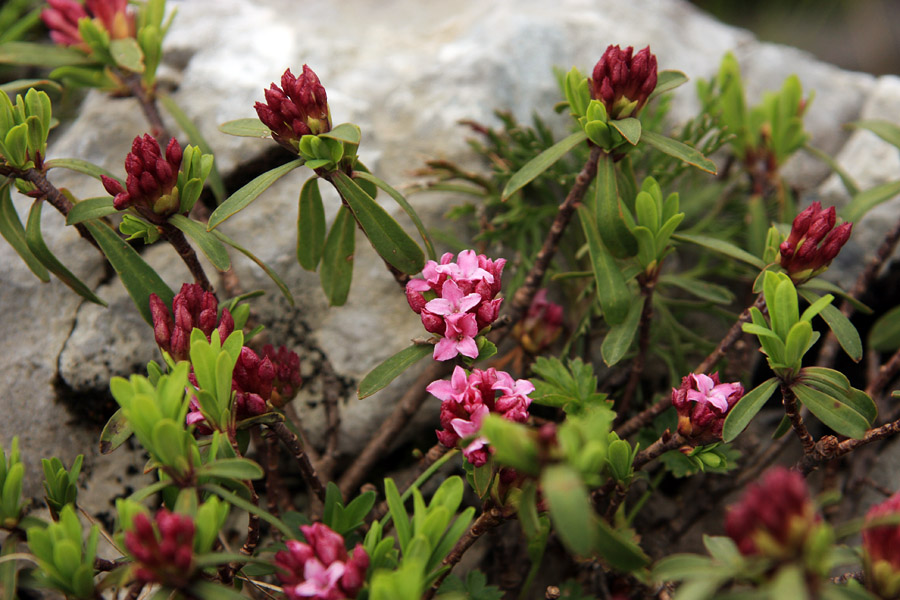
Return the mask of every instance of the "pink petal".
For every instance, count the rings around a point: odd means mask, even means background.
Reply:
[[[445,298],[436,298],[426,303],[424,309],[438,315],[445,316],[457,312],[455,303]],[[446,283],[452,283],[448,280],[445,284],[446,289]]]
[[[458,353],[473,359],[478,357],[478,351],[476,343],[472,337],[465,337],[457,342]]]
[[[445,337],[443,338],[436,344],[433,355],[433,360],[443,361],[451,359],[457,356],[459,352],[455,341]]]

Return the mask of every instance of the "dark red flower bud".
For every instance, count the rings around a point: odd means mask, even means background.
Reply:
[[[256,102],[255,109],[260,119],[272,132],[274,140],[292,152],[297,153],[299,140],[304,135],[316,135],[330,131],[331,124],[326,92],[315,73],[305,64],[301,76],[296,78],[288,68],[281,78],[281,88],[272,83],[269,89],[264,91],[266,103]]]
[[[443,317],[430,312],[426,310],[421,310],[421,318],[424,328],[429,332],[434,334],[443,335],[446,328],[446,325]]]
[[[154,223],[158,223],[176,212],[180,205],[179,190],[175,187],[183,153],[178,141],[172,138],[167,146],[165,159],[161,155],[159,145],[149,134],[134,138],[131,152],[126,156],[125,165],[127,176],[126,186],[124,190],[113,180],[103,180],[104,185],[108,192],[114,195],[114,205],[119,211],[132,206],[141,216]]]
[[[894,524],[877,525],[879,521],[889,520],[900,515],[900,492],[881,503],[872,507],[866,515],[862,533],[864,556],[865,585],[882,599],[893,600],[900,598],[900,525]]]
[[[194,575],[191,567],[193,560],[193,541],[195,533],[195,527],[191,518],[185,515],[174,514],[163,508],[157,513],[154,526],[145,514],[139,513],[133,518],[132,529],[125,533],[125,547],[138,564],[134,574],[143,583],[158,583],[176,588],[187,585]]]
[[[188,360],[190,335],[194,328],[202,329],[208,340],[212,331],[216,328],[217,302],[213,293],[204,291],[201,285],[185,283],[173,300],[174,319],[165,304],[155,294],[150,297],[150,307],[156,341],[160,348],[170,354],[176,360]],[[233,331],[234,323],[228,310],[223,310],[222,320],[220,324],[220,335],[226,331],[225,337]]]
[[[678,415],[678,432],[688,440],[691,445],[701,445],[721,440],[724,421],[728,413],[741,398],[744,392],[742,385],[736,382],[723,384],[719,382],[718,374],[714,372],[712,376],[691,374],[683,378],[681,386],[672,390],[672,403]]]
[[[632,57],[633,47],[629,46],[623,52],[618,45],[610,45],[594,68],[591,80],[592,98],[602,101],[611,120],[635,116],[642,110],[657,83],[657,58],[650,52],[649,45]]]
[[[836,216],[835,208],[822,209],[820,202],[813,202],[809,207],[800,213],[794,220],[790,234],[779,247],[779,256],[780,264],[795,282],[803,282],[825,270],[849,238],[853,223],[844,223],[835,228]]]

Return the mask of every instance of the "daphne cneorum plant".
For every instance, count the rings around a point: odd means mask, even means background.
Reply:
[[[54,125],[51,95],[17,81],[0,98],[0,232],[39,279],[55,276],[92,303],[105,302],[50,252],[41,234],[42,207],[47,202],[107,259],[134,301],[161,353],[143,372],[109,382],[118,409],[100,436],[103,454],[133,438],[147,456],[148,485],[116,501],[116,522],[108,532],[79,516],[80,456],[68,470],[57,457],[43,460],[49,521],[22,497],[24,469],[16,439],[0,452],[0,579],[5,597],[46,588],[71,598],[138,596],[211,599],[249,597],[396,600],[521,597],[738,598],[899,598],[900,576],[896,496],[870,509],[865,519],[836,522],[822,512],[807,474],[900,431],[900,414],[878,415],[899,362],[894,354],[873,380],[861,381],[835,368],[834,347],[858,362],[866,349],[849,316],[868,307],[821,276],[848,240],[853,223],[877,202],[841,174],[854,200],[839,213],[816,202],[798,212],[779,176],[779,167],[810,140],[802,125],[806,100],[795,77],[753,109],[746,108],[737,62],[727,55],[716,78],[698,86],[704,112],[678,130],[665,130],[666,97],[688,78],[678,71],[659,71],[652,50],[609,45],[587,77],[575,67],[559,78],[571,131],[559,141],[540,120],[530,129],[506,117],[500,130],[473,123],[476,153],[494,158],[490,175],[470,173],[447,161],[430,163],[433,189],[465,188],[469,204],[453,211],[474,225],[473,243],[438,255],[431,234],[407,199],[358,160],[364,132],[354,123],[334,123],[325,86],[308,64],[263,88],[251,116],[221,125],[224,133],[272,139],[295,157],[236,190],[227,190],[215,169],[213,149],[155,83],[164,35],[174,22],[163,1],[51,0],[40,14],[56,45],[40,48],[54,81],[137,97],[149,123],[123,159],[124,179],[81,160],[47,160],[47,134]],[[311,446],[290,402],[302,384],[301,357],[288,347],[259,343],[249,293],[223,300],[198,257],[198,249],[218,271],[230,271],[232,249],[254,258],[292,304],[287,283],[218,228],[302,165],[311,175],[299,185],[297,263],[319,274],[323,295],[333,307],[347,302],[358,235],[382,258],[398,293],[423,325],[422,337],[384,361],[359,382],[359,399],[373,395],[427,356],[429,364],[355,458],[337,456],[337,377],[326,359],[321,394],[329,422],[324,453]],[[420,438],[433,440],[404,483],[385,476],[380,487],[362,485],[386,471],[391,444],[429,397],[440,401],[440,416]],[[129,242],[169,244],[193,277],[175,293]],[[467,574],[451,574],[474,543],[502,538],[512,560],[499,571],[483,562]],[[704,536],[705,554],[675,553],[686,527],[708,513],[721,513],[727,536]],[[55,188],[49,175],[57,167],[100,178],[109,196],[89,199]],[[730,151],[742,169],[727,187],[715,187],[716,164],[705,153]],[[737,340],[758,341],[768,375],[758,384]],[[400,206],[417,230],[412,235],[378,203],[379,190]],[[326,223],[322,184],[334,188],[341,203],[331,224]],[[661,526],[652,506],[674,500],[684,513]],[[160,120],[160,105],[186,131],[190,144],[182,145]],[[900,128],[887,122],[857,123],[892,141]],[[28,64],[28,44],[19,42],[3,55],[11,63]],[[32,200],[24,227],[12,201],[13,190]],[[800,459],[755,478],[790,447]],[[850,554],[838,541],[861,530],[862,551]],[[900,342],[882,334],[873,347],[895,352]],[[207,186],[218,200],[210,211],[199,199]],[[548,572],[542,567],[549,552],[565,567]],[[897,329],[894,310],[880,319],[883,330]],[[865,290],[875,275],[868,268],[854,289]],[[730,228],[730,207],[749,227]],[[729,492],[741,492],[726,513],[721,504]],[[247,522],[235,538],[229,515]],[[555,584],[536,590],[536,574]],[[303,489],[284,485],[297,472]]]

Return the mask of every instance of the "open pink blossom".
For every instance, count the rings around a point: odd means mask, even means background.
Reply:
[[[727,414],[743,395],[744,391],[742,386],[739,382],[721,384],[716,373],[711,376],[690,374],[683,378],[681,387],[672,389],[672,403],[678,413],[678,432],[694,445],[705,444],[721,440],[723,426]]]
[[[705,403],[711,404],[723,412],[728,410],[728,398],[738,389],[742,389],[742,385],[735,383],[718,384],[710,377],[703,374],[696,375],[690,374],[689,376],[695,389],[689,389],[687,392],[687,399],[694,402]]]
[[[308,543],[291,540],[286,543],[288,549],[275,554],[275,566],[279,569],[276,574],[282,583],[284,592],[289,600],[311,599],[316,600],[341,600],[355,598],[362,588],[369,563],[369,557],[362,545],[358,543],[350,555],[346,550],[343,537],[322,523],[300,527]]]
[[[446,326],[444,337],[435,346],[433,358],[439,361],[449,360],[461,354],[470,358],[477,358],[478,350],[474,337],[478,332],[475,316],[471,313],[461,314],[447,315],[445,320]]]
[[[476,293],[464,295],[455,281],[448,280],[443,283],[441,297],[431,300],[425,305],[425,309],[435,314],[446,317],[451,314],[465,313],[479,304],[482,300],[481,295]]]

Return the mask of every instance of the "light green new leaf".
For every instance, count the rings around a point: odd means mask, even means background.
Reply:
[[[589,556],[595,545],[597,531],[589,525],[596,517],[593,511],[588,490],[578,473],[567,464],[550,465],[544,469],[540,479],[541,489],[548,506],[552,523],[564,544],[572,553],[581,556]]]
[[[731,442],[742,432],[771,396],[778,385],[778,379],[770,378],[746,394],[736,403],[727,416],[724,423],[722,437],[725,442]]]
[[[303,164],[303,159],[295,159],[285,164],[261,174],[238,190],[227,199],[214,211],[210,217],[207,228],[210,231],[251,203],[280,178]]]
[[[836,398],[825,393],[805,385],[800,384],[791,387],[799,401],[804,405],[821,421],[837,433],[856,439],[860,439],[864,437],[869,425],[866,418],[848,405],[842,402]]]
[[[682,85],[688,81],[688,77],[683,72],[675,70],[664,70],[658,72],[657,79],[657,84],[653,91],[648,98],[649,101],[663,93],[674,89]]]
[[[855,121],[849,124],[849,126],[867,130],[872,132],[885,141],[899,149],[900,149],[900,127],[896,124],[890,121],[874,119]]]
[[[524,165],[519,171],[512,176],[505,186],[501,196],[504,200],[539,176],[576,146],[586,140],[587,136],[582,130],[570,135],[544,151]]]
[[[606,154],[602,154],[598,161],[596,181],[596,191],[591,213],[595,218],[595,226],[607,250],[616,258],[626,258],[635,255],[638,251],[637,241],[625,222],[622,212],[618,195],[615,168],[612,157]]]
[[[243,118],[226,122],[219,125],[218,129],[223,133],[230,135],[242,137],[267,138],[272,136],[272,131],[263,123],[257,118]]]
[[[350,287],[352,276],[356,226],[352,214],[345,206],[341,206],[325,241],[321,267],[319,271],[322,287],[331,306],[341,306],[346,302]]]
[[[336,126],[329,131],[325,133],[320,134],[319,137],[328,138],[355,145],[359,145],[361,138],[361,133],[360,129],[357,125],[350,123],[343,123]]]
[[[231,262],[226,249],[220,240],[199,223],[181,214],[176,214],[169,217],[169,222],[193,240],[215,268],[224,272],[230,268]]]
[[[644,131],[641,137],[643,141],[664,153],[674,157],[711,174],[715,175],[717,171],[715,163],[706,158],[701,152],[679,141],[659,134],[651,131]]]
[[[630,145],[637,145],[641,138],[642,132],[640,119],[631,117],[623,119],[609,121],[609,125],[618,131]]]
[[[207,464],[197,470],[198,475],[227,479],[242,480],[248,480],[263,478],[264,472],[260,466],[252,460],[244,458],[223,458]]]
[[[115,39],[110,42],[110,53],[117,65],[129,71],[136,73],[143,73],[145,69],[143,53],[135,38],[127,38]]]
[[[390,357],[367,374],[359,384],[358,393],[358,399],[364,399],[379,391],[414,364],[426,356],[432,354],[434,347],[429,344],[413,344]]]

